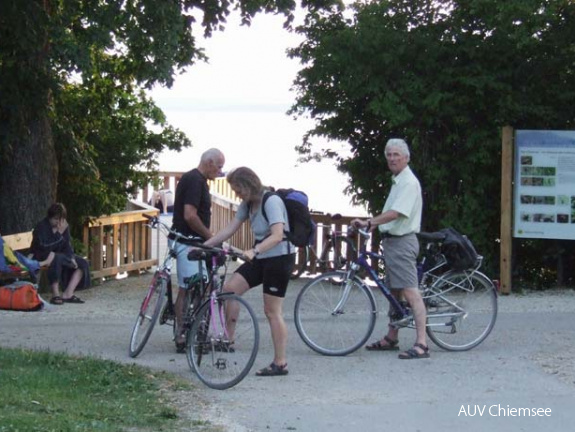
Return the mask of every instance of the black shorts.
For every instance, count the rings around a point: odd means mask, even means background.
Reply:
[[[295,254],[289,254],[276,257],[261,259],[256,259],[251,262],[246,262],[239,267],[236,272],[243,276],[250,288],[263,284],[263,292],[268,295],[284,298],[290,278],[295,262]]]

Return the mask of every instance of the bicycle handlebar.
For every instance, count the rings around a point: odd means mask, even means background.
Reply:
[[[149,220],[151,222],[147,225],[154,229],[160,228],[166,236],[173,240],[179,241],[184,244],[192,246],[196,246],[200,245],[204,242],[204,238],[193,236],[187,236],[182,234],[177,231],[171,229],[168,225],[163,222],[156,216],[151,216],[143,213],[143,217]]]
[[[224,257],[229,256],[233,258],[238,258],[244,261],[247,261],[247,257],[243,254],[241,250],[232,247],[226,248],[206,246],[202,244],[192,246],[195,247],[188,254],[188,259],[193,260],[204,260],[213,257]]]
[[[420,241],[424,241],[430,243],[440,243],[444,241],[446,236],[443,232],[420,232],[415,234]],[[369,232],[364,229],[358,228],[350,225],[349,230],[354,232],[358,232],[361,236],[365,238],[370,236],[370,232]]]
[[[194,260],[211,258],[209,257],[216,255],[229,256],[233,258],[238,258],[244,261],[247,261],[247,257],[243,254],[241,250],[230,246],[227,248],[204,246],[204,239],[200,237],[186,236],[172,229],[166,224],[160,220],[157,216],[152,216],[145,214],[142,216],[150,221],[149,227],[156,229],[159,227],[168,234],[165,235],[174,237],[174,240],[179,240],[183,243],[191,246],[196,249],[191,251],[188,254],[188,259]],[[199,249],[202,252],[195,252]]]

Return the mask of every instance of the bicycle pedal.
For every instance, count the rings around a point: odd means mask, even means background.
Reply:
[[[161,325],[163,325],[167,323],[173,324],[175,318],[174,314],[169,311],[167,307],[165,307],[160,316],[159,323]]]

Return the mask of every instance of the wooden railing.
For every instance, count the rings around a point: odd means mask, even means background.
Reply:
[[[93,279],[115,276],[123,272],[133,273],[150,268],[158,263],[157,258],[152,258],[152,231],[145,226],[147,222],[143,215],[158,215],[159,211],[157,209],[135,201],[130,201],[127,211],[100,217],[87,223],[83,230],[83,243],[86,248]]]
[[[148,269],[158,264],[158,253],[154,257],[155,247],[159,248],[162,240],[158,237],[153,238],[153,232],[146,226],[147,220],[143,215],[159,215],[159,210],[146,204],[153,190],[150,186],[138,194],[137,199],[131,200],[126,211],[94,219],[84,227],[83,240],[90,263],[93,279],[112,277],[124,272],[135,273]],[[235,216],[239,205],[239,201],[224,178],[209,182],[212,199],[212,212],[211,231],[217,232],[226,226]],[[332,221],[329,215],[312,214],[314,221],[319,225],[316,240],[308,267],[311,272],[316,268],[317,257],[321,256],[325,236],[329,229],[345,232],[353,217],[345,216],[336,221]],[[254,239],[249,223],[242,225],[241,229],[228,241],[232,246],[245,250],[253,247]],[[174,190],[183,173],[179,172],[161,172],[160,176],[165,188]]]

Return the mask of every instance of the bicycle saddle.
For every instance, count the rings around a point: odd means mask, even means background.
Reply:
[[[416,234],[419,239],[423,241],[430,242],[440,242],[444,241],[446,237],[445,233],[439,232],[427,233],[429,232],[421,232]]]

